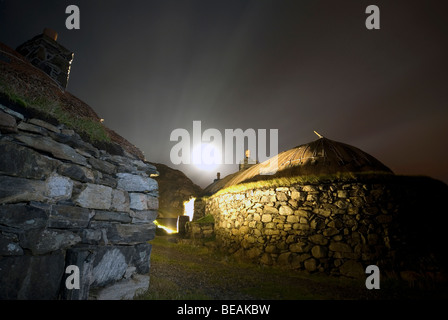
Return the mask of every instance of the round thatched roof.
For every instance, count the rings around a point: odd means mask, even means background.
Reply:
[[[288,177],[306,175],[329,175],[341,172],[381,172],[392,173],[391,170],[374,157],[359,149],[350,145],[328,139],[319,135],[320,139],[304,144],[283,152],[261,163],[255,165],[245,170],[237,172],[213,183],[204,190],[204,194],[212,194],[221,189],[244,182],[263,180],[279,177]]]

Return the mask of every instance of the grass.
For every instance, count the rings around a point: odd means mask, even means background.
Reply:
[[[210,214],[209,214],[195,221],[194,222],[194,223],[203,224],[214,223],[214,219],[212,215]]]
[[[12,103],[24,108],[33,110],[55,119],[60,123],[65,125],[68,128],[87,135],[91,141],[104,142],[110,142],[111,140],[103,125],[99,122],[93,119],[86,117],[81,117],[73,115],[68,112],[61,106],[59,102],[42,97],[35,98],[31,98],[23,94],[16,88],[11,85],[6,84],[4,79],[0,79],[0,93]]]
[[[447,290],[414,288],[400,280],[386,277],[381,277],[381,290],[366,290],[365,285],[365,279],[354,279],[332,276],[322,273],[315,273],[311,274],[305,271],[287,269],[279,267],[261,265],[239,260],[219,250],[214,247],[178,238],[177,243],[170,241],[176,237],[156,237],[152,242],[150,285],[150,289],[137,298],[144,300],[210,300],[217,299],[221,300],[234,299],[307,300],[354,300],[377,299],[387,300],[396,299],[447,299]]]
[[[192,300],[213,299],[223,291],[235,292],[240,295],[255,299],[291,300],[338,299],[354,299],[358,296],[352,292],[360,289],[366,291],[362,281],[332,277],[321,274],[310,274],[306,272],[287,270],[277,267],[264,266],[238,260],[218,250],[188,242],[170,242],[168,237],[157,237],[151,241],[153,248],[151,255],[151,264],[159,268],[150,274],[150,289],[137,299],[150,300],[160,299],[169,300],[188,299]],[[192,279],[205,284],[199,287],[196,283],[187,282],[187,288],[176,283],[177,279],[169,278],[172,276],[157,274],[157,270],[171,270],[176,270],[179,278],[184,278],[184,274],[193,274]],[[183,254],[177,256],[176,252]],[[351,292],[347,297],[346,292]]]

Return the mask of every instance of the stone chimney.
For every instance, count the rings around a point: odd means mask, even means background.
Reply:
[[[16,50],[19,53],[25,57],[30,63],[39,68],[49,75],[57,84],[65,90],[67,87],[72,62],[74,53],[64,47],[57,42],[58,36],[57,32],[49,28],[45,28],[43,33],[20,45]]]

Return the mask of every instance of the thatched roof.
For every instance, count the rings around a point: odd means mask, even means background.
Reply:
[[[392,173],[392,171],[378,160],[365,152],[355,147],[320,136],[317,140],[296,147],[280,153],[272,158],[251,167],[243,171],[239,171],[213,183],[204,190],[204,194],[213,194],[221,189],[244,182],[263,180],[279,177],[287,177],[307,175],[329,175],[344,172],[380,172]]]

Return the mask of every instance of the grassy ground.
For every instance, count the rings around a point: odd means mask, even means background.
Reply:
[[[367,290],[363,279],[359,280],[330,276],[323,274],[312,274],[302,271],[294,271],[236,261],[214,249],[213,242],[196,245],[184,240],[163,236],[152,241],[153,247],[151,258],[150,289],[138,299],[155,300],[159,299],[164,300],[260,300],[264,299],[277,300],[348,300],[391,299],[419,299],[448,298],[448,296],[437,291],[422,290],[415,288],[409,288],[406,284],[391,280],[382,281],[380,290]]]

